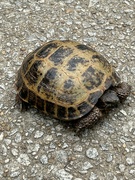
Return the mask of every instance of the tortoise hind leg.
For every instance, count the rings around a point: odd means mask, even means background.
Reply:
[[[99,121],[102,117],[102,113],[99,108],[95,107],[92,109],[92,110],[87,116],[83,117],[79,120],[77,120],[77,122],[75,124],[75,128],[77,133],[83,129],[89,127],[91,127]]]
[[[28,109],[29,105],[29,104],[21,99],[17,93],[16,97],[16,101],[15,106],[18,105],[19,109],[22,111],[26,111]]]

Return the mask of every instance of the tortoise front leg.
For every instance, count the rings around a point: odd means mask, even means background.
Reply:
[[[77,120],[77,123],[76,121],[75,126],[76,132],[78,132],[85,128],[90,127],[91,127],[99,121],[102,117],[102,113],[98,107],[94,107],[87,116],[83,117],[79,120]]]
[[[116,86],[112,88],[117,94],[121,102],[123,102],[127,97],[127,95],[128,97],[131,91],[131,86],[124,82],[121,83]]]

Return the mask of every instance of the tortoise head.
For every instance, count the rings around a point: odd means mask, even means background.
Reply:
[[[129,95],[131,91],[131,86],[124,82],[120,83],[116,86],[115,87],[111,87],[111,89],[106,90],[99,100],[98,104],[99,108],[103,109],[117,107],[118,104],[123,102]]]
[[[99,100],[98,106],[100,107],[98,108],[105,109],[109,109],[115,107],[117,107],[118,103],[119,105],[120,100],[117,94],[114,90],[110,90],[110,89],[104,92],[104,93]]]

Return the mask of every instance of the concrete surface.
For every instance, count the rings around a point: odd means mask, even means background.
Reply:
[[[0,21],[1,25],[0,36],[1,41],[0,46],[1,51],[0,58],[0,180],[7,180],[11,179],[20,180],[27,180],[31,179],[38,180],[131,180],[135,179],[135,10],[135,0],[79,0],[75,1],[71,0],[37,0],[33,1],[25,0],[0,0]],[[53,40],[54,39],[70,39],[79,41],[83,43],[90,44],[98,51],[102,53],[116,68],[122,79],[132,85],[132,93],[125,103],[117,109],[111,112],[109,116],[101,123],[96,126],[92,129],[86,129],[81,136],[78,136],[63,124],[56,120],[49,118],[33,109],[23,113],[14,106],[16,93],[14,86],[16,73],[27,53],[33,50],[45,41]]]

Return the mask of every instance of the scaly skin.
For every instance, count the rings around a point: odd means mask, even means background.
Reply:
[[[131,86],[124,82],[121,83],[117,85],[119,86],[114,87],[110,88],[113,90],[108,89],[103,95],[103,99],[102,96],[99,100],[99,103],[97,103],[98,107],[95,106],[90,113],[86,116],[77,121],[75,125],[76,131],[77,133],[83,129],[89,127],[90,127],[97,123],[102,118],[106,111],[111,110],[112,106],[113,108],[117,106],[117,104],[121,102],[122,103],[127,97],[130,93],[131,89]],[[110,98],[110,102],[108,102],[109,98]],[[110,94],[110,97],[109,96]]]

